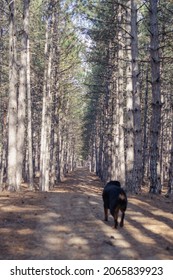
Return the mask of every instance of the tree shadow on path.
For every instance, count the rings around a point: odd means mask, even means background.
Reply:
[[[16,193],[13,195],[1,194],[0,199],[1,212],[0,219],[0,259],[71,259],[69,260],[101,259],[173,259],[173,216],[171,212],[171,206],[163,199],[159,201],[159,208],[157,198],[151,199],[147,196],[135,196],[129,195],[129,202],[125,220],[125,224],[124,228],[113,229],[113,219],[110,215],[108,223],[103,221],[103,210],[102,193],[103,185],[95,175],[90,173],[85,169],[79,169],[68,175],[64,182],[57,185],[54,190],[46,193],[33,192]]]

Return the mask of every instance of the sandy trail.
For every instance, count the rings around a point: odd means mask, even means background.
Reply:
[[[147,194],[142,194],[138,196],[129,195],[129,201],[124,228],[113,229],[113,219],[110,215],[108,223],[103,222],[102,184],[96,176],[83,169],[79,169],[74,172],[69,174],[64,182],[60,184],[51,192],[44,193],[24,191],[19,193],[10,194],[3,191],[0,195],[0,259],[84,259],[173,259],[173,221],[172,198],[168,199],[162,196],[153,198]]]

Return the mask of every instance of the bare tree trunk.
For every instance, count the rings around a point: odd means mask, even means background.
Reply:
[[[146,163],[147,155],[148,139],[147,135],[148,131],[148,67],[147,65],[146,74],[146,83],[145,88],[144,105],[144,112],[143,129],[143,147],[142,164],[142,178],[143,180],[146,173]]]
[[[49,22],[50,18],[47,18],[46,31],[45,53],[45,65],[44,78],[43,95],[42,116],[41,137],[41,143],[40,164],[40,190],[44,191],[48,191],[49,189],[49,173],[50,165],[49,167],[50,159],[50,145],[51,123],[51,90],[51,82],[52,60],[53,52],[52,43],[52,39],[54,20],[53,18],[50,24]],[[53,14],[50,16],[54,18],[54,17]],[[50,39],[49,36],[49,31],[50,33]],[[48,62],[47,60],[48,57]]]
[[[40,168],[41,172],[40,181],[40,189],[43,191],[48,191],[49,189],[49,181],[50,161],[50,146],[51,126],[51,106],[52,106],[51,102],[52,98],[51,93],[51,81],[52,61],[52,54],[53,56],[52,49],[52,39],[51,37],[49,48],[48,63],[46,71],[45,79],[44,84],[45,82],[45,91],[43,94],[43,107],[42,114],[44,114],[44,116],[42,116],[42,129],[41,150],[41,159]],[[52,31],[51,34],[52,36]]]
[[[171,136],[172,140],[171,147],[171,154],[170,158],[169,173],[168,188],[168,190],[167,194],[173,194],[173,105],[171,109],[172,121],[172,127]]]
[[[8,169],[8,180],[9,190],[13,191],[16,190],[16,177],[17,155],[17,149],[16,145],[17,141],[17,68],[16,47],[16,40],[15,19],[15,0],[10,2],[9,6],[10,12],[9,33],[9,94],[8,115]]]
[[[39,187],[40,191],[43,190],[42,184],[43,186],[44,184],[44,176],[43,165],[43,161],[45,157],[45,149],[46,133],[45,135],[46,127],[46,104],[47,86],[47,69],[48,65],[47,65],[48,47],[48,42],[49,24],[48,20],[47,18],[46,26],[45,45],[44,55],[45,59],[44,73],[43,90],[43,95],[42,112],[41,131],[41,138],[40,157],[40,176]]]
[[[104,181],[106,182],[111,180],[111,156],[112,136],[112,115],[111,96],[111,92],[110,87],[109,85],[110,81],[107,81],[106,84],[106,96],[105,100],[106,104],[105,109],[106,109],[105,114],[105,137],[106,135],[105,141],[105,145],[104,150],[105,154],[105,158],[104,177]]]
[[[1,157],[1,161],[0,166],[1,164],[0,173],[0,188],[1,190],[1,186],[3,183],[4,176],[7,162],[6,160],[7,152],[7,124],[8,126],[7,121],[7,113],[4,109],[3,125],[2,128],[3,132],[2,137],[2,144]]]
[[[116,33],[115,38],[111,39],[111,41],[109,47],[109,64],[111,68],[110,79],[110,86],[109,84],[110,92],[110,120],[110,134],[112,134],[112,136],[110,140],[111,142],[111,150],[110,165],[111,169],[110,172],[110,176],[111,180],[117,180],[118,178],[117,170],[118,170],[118,143],[119,130],[118,129],[119,125],[118,120],[119,122],[118,97],[117,99],[118,94],[117,89],[117,64],[118,64],[115,50],[115,46],[117,43],[117,37],[116,39],[117,34]]]
[[[57,128],[55,127],[52,128],[51,139],[51,143],[52,141],[51,148],[51,156],[50,154],[51,160],[51,176],[50,183],[50,187],[52,190],[54,186],[56,181],[56,175],[57,159],[57,149],[58,141],[57,132]],[[55,123],[53,123],[53,126],[55,126]]]
[[[23,1],[23,28],[22,32],[21,49],[21,59],[19,77],[19,85],[18,106],[18,116],[17,137],[17,167],[16,174],[17,188],[20,189],[20,185],[22,181],[23,162],[24,158],[25,142],[25,132],[26,106],[26,87],[27,83],[26,83],[27,61],[27,53],[28,27],[29,5],[28,0]]]
[[[26,49],[27,55],[27,62],[26,77],[26,81],[27,99],[27,132],[28,150],[28,155],[29,173],[29,184],[30,190],[32,190],[34,186],[33,185],[33,150],[32,131],[32,115],[31,96],[30,77],[31,73],[30,72],[30,50],[29,31],[29,8],[30,0],[25,0],[26,2],[26,25],[27,43],[27,51]]]
[[[118,106],[117,104],[118,110],[117,114],[119,126],[118,137],[119,146],[118,149],[118,162],[119,160],[118,167],[118,176],[122,186],[125,186],[125,150],[124,133],[125,135],[124,126],[125,126],[124,119],[124,107],[125,103],[123,93],[124,89],[123,84],[123,77],[124,71],[123,69],[124,65],[123,61],[124,57],[123,44],[123,34],[121,26],[123,19],[123,15],[122,8],[119,4],[118,10],[119,8],[118,15],[118,22],[119,26],[118,31],[118,39],[119,43],[118,54],[118,81],[117,86],[118,98]]]
[[[137,33],[138,35],[137,28],[137,6],[134,0],[131,0],[132,10],[131,18],[132,42],[132,71],[133,93],[133,102],[134,130],[134,166],[133,170],[134,186],[135,191],[138,191],[141,186],[142,180],[142,139],[141,118],[141,105],[140,94],[139,75],[138,54],[138,40]]]
[[[157,16],[158,10],[157,6],[158,0],[150,0],[150,31],[151,35],[150,40],[151,38],[150,44],[151,66],[152,88],[152,113],[150,127],[151,142],[150,147],[150,191],[156,193],[160,192],[160,182],[159,159],[159,139],[160,135],[161,117],[161,103],[160,80],[160,69],[159,46],[159,39],[158,20]]]
[[[126,184],[127,188],[132,190],[134,186],[133,182],[134,182],[133,174],[134,162],[134,128],[133,107],[133,95],[132,74],[132,63],[131,42],[131,1],[127,1],[126,21],[127,22],[126,27],[126,55],[127,59],[126,68]]]
[[[60,122],[64,121],[60,118],[59,127],[58,144],[59,142],[58,147],[59,147],[58,154],[58,166],[59,164],[58,168],[59,172],[58,176],[59,181],[63,181],[64,177],[64,171],[63,173],[64,165],[64,143],[63,134],[62,127],[62,123]]]
[[[111,154],[112,160],[112,165],[111,178],[115,180],[118,178],[118,173],[117,175],[118,167],[117,169],[118,165],[118,132],[119,132],[118,128],[118,124],[117,119],[118,121],[118,114],[117,116],[118,111],[117,96],[117,88],[116,83],[117,82],[113,81],[113,89],[112,108],[112,146],[111,150],[112,156]],[[114,74],[115,76],[115,73]],[[115,80],[115,77],[114,78]]]
[[[47,191],[49,190],[49,185],[50,161],[50,144],[51,130],[52,112],[52,99],[51,84],[51,80],[52,62],[52,54],[53,56],[52,49],[52,45],[50,42],[50,49],[48,65],[47,82],[47,89],[46,110],[46,125],[45,130],[46,128],[45,135],[46,139],[45,140],[45,157],[43,160],[43,175],[45,179],[45,185],[42,185],[42,190]]]

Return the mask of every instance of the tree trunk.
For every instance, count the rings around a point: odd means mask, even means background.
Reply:
[[[132,71],[133,93],[133,105],[134,127],[134,165],[133,170],[134,186],[134,190],[137,191],[140,189],[142,180],[142,139],[141,118],[141,105],[140,94],[139,75],[138,54],[138,40],[137,33],[138,35],[137,26],[137,6],[134,0],[131,0],[132,9],[131,20],[132,42]]]
[[[40,164],[40,190],[43,191],[47,191],[49,190],[49,186],[50,156],[50,147],[51,125],[51,115],[52,107],[51,109],[52,104],[51,87],[52,64],[53,53],[52,38],[53,34],[54,18],[53,11],[49,11],[53,13],[51,15],[51,23],[49,23],[50,19],[49,17],[47,18],[46,31],[45,53],[45,66],[44,75],[43,96],[42,115],[41,136],[41,143]]]
[[[20,185],[22,181],[23,162],[24,158],[25,142],[25,135],[26,137],[25,130],[26,108],[26,88],[27,82],[26,84],[27,63],[27,51],[28,31],[29,9],[29,4],[28,0],[24,0],[23,5],[23,28],[22,32],[21,49],[21,59],[19,75],[19,85],[18,106],[18,116],[17,137],[17,165],[16,174],[17,188],[20,189]]]
[[[29,173],[29,184],[30,190],[32,190],[34,186],[33,179],[33,149],[32,130],[32,115],[31,96],[30,77],[31,73],[30,72],[30,50],[29,31],[29,8],[30,0],[25,0],[26,2],[26,25],[27,43],[27,51],[26,49],[27,55],[26,53],[27,59],[26,80],[27,99],[27,132],[28,150],[28,155]]]
[[[159,162],[159,139],[160,135],[161,117],[161,103],[160,80],[160,69],[159,46],[159,39],[158,20],[157,16],[158,10],[157,6],[158,0],[150,0],[150,35],[151,33],[150,41],[150,45],[151,67],[152,90],[152,113],[150,127],[150,133],[151,137],[150,146],[150,191],[156,193],[160,192],[160,183]]]
[[[173,105],[171,109],[172,121],[172,127],[171,136],[172,140],[171,147],[171,154],[170,159],[169,172],[168,187],[168,191],[167,193],[169,194],[173,194]]]
[[[143,147],[142,164],[142,178],[144,181],[144,177],[146,174],[146,166],[147,156],[148,138],[148,66],[147,64],[146,75],[146,80],[145,89],[144,104],[144,108],[143,125]]]
[[[127,63],[126,64],[126,184],[127,188],[132,190],[134,186],[133,170],[134,166],[134,128],[133,107],[133,95],[132,74],[132,63],[131,42],[131,1],[127,1],[126,21],[126,52]]]
[[[16,190],[16,177],[17,155],[17,149],[16,145],[17,141],[17,68],[16,47],[16,38],[15,17],[15,0],[10,2],[9,6],[10,12],[9,33],[9,94],[8,115],[8,180],[9,190],[12,191]]]
[[[1,165],[0,172],[0,189],[2,184],[3,184],[4,176],[6,168],[7,160],[6,162],[7,150],[7,141],[8,137],[7,132],[7,113],[5,109],[4,111],[3,122],[2,129],[3,133],[2,134],[2,145],[1,154],[1,158],[0,167]]]
[[[118,15],[118,39],[119,43],[118,48],[118,75],[117,89],[118,95],[117,100],[118,98],[118,103],[117,108],[118,106],[117,116],[119,125],[118,138],[118,177],[120,181],[122,186],[125,186],[125,146],[124,137],[125,133],[124,129],[125,125],[124,118],[124,108],[125,103],[123,91],[124,91],[123,80],[124,72],[123,68],[124,68],[123,58],[124,60],[123,41],[123,32],[121,26],[123,19],[123,15],[122,8],[119,4],[118,10],[119,8]]]

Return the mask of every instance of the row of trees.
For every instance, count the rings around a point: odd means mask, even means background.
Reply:
[[[67,171],[73,169],[77,161],[82,157],[90,162],[91,170],[96,172],[104,182],[116,178],[130,190],[137,191],[143,182],[149,183],[150,191],[159,192],[166,181],[169,192],[173,187],[173,117],[172,83],[173,77],[172,56],[173,52],[172,23],[173,4],[171,0],[166,1],[160,0],[109,0],[81,1],[69,0],[1,0],[0,17],[0,185],[6,184],[10,190],[16,190],[20,188],[22,181],[28,181],[31,189],[33,188],[33,177],[39,172],[39,188],[44,191],[54,186],[56,182],[62,180]],[[84,43],[87,47],[87,56],[84,55]],[[85,88],[81,85],[85,75]]]
[[[77,160],[80,156],[81,140],[81,122],[83,107],[80,81],[82,77],[81,61],[80,54],[82,47],[77,34],[75,25],[72,20],[73,1],[49,0],[1,0],[0,15],[0,118],[0,186],[7,184],[9,190],[19,190],[23,181],[28,181],[31,189],[33,189],[33,178],[39,171],[39,186],[40,190],[45,191],[54,186],[56,182],[62,180],[67,171],[73,169]]]
[[[143,182],[148,183],[150,192],[159,193],[166,181],[169,193],[173,190],[173,106],[172,91],[173,69],[172,65],[173,51],[173,34],[172,30],[173,16],[173,1],[144,0],[142,1],[132,0],[89,1],[89,10],[83,14],[90,22],[86,31],[87,35],[91,38],[90,50],[88,56],[90,67],[86,80],[86,84],[88,88],[87,99],[88,108],[85,117],[85,123],[83,132],[84,140],[84,157],[91,159],[91,170],[96,172],[105,182],[111,179],[119,179],[126,188],[133,191],[138,191]]]

